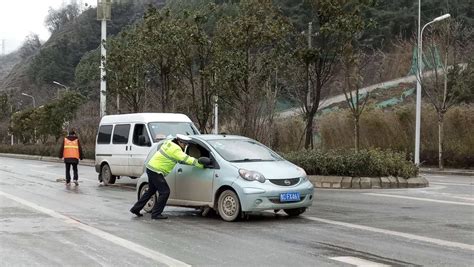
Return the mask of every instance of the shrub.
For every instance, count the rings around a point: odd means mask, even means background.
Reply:
[[[391,150],[371,149],[364,149],[357,153],[353,150],[331,150],[327,151],[317,150],[305,150],[292,152],[283,154],[285,158],[304,169],[310,175],[330,175],[360,177],[380,177],[391,176],[407,178],[418,176],[418,168],[412,162],[408,161],[403,153],[395,152]]]

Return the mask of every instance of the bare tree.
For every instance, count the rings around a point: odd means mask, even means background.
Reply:
[[[66,24],[73,21],[80,15],[81,11],[80,7],[76,1],[73,1],[69,4],[60,8],[60,9],[56,10],[50,7],[48,11],[48,14],[45,20],[45,24],[48,29],[51,33],[55,32],[60,29]]]
[[[360,118],[366,106],[370,92],[361,93],[360,88],[362,88],[363,81],[362,66],[366,65],[362,63],[365,55],[361,55],[361,51],[356,51],[351,43],[348,43],[344,49],[343,55],[344,79],[344,86],[342,86],[346,101],[350,109],[354,124],[354,147],[356,151],[359,151],[360,145]]]
[[[467,61],[467,55],[463,53],[466,49],[469,39],[472,39],[472,29],[468,29],[465,25],[455,21],[446,21],[434,29],[430,39],[430,45],[423,54],[424,62],[431,64],[433,66],[432,73],[429,77],[422,73],[421,78],[422,88],[430,102],[437,112],[438,124],[438,160],[439,170],[444,168],[443,160],[444,144],[444,118],[449,109],[460,101],[462,96],[461,88],[457,85],[457,80],[464,70],[466,65],[460,63]]]
[[[28,58],[29,57],[35,54],[41,47],[41,42],[40,42],[38,34],[33,34],[33,33],[27,36],[26,36],[25,40],[20,48],[20,55],[22,59]]]

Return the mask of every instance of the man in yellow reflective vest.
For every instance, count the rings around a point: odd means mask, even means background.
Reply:
[[[74,183],[77,187],[79,185],[78,180],[78,171],[77,166],[79,162],[79,158],[81,161],[83,158],[83,154],[82,150],[81,145],[77,136],[76,135],[75,130],[70,130],[68,136],[64,138],[60,151],[59,158],[64,158],[64,161],[66,169],[66,186],[69,186],[71,181],[70,169],[72,165],[74,175],[73,178]]]
[[[152,219],[167,219],[168,217],[162,214],[170,193],[170,189],[164,177],[169,174],[177,163],[192,165],[203,169],[203,165],[198,162],[198,160],[184,153],[184,150],[187,144],[191,139],[185,135],[177,134],[176,138],[164,141],[148,162],[145,162],[149,183],[149,187],[147,192],[143,194],[140,198],[129,211],[139,217],[143,215],[140,212],[149,200],[158,191],[159,194],[156,202],[152,210]]]

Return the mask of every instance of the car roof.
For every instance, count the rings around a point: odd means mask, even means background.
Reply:
[[[202,134],[200,135],[195,135],[191,136],[191,137],[205,141],[220,140],[230,139],[235,140],[253,140],[247,137],[236,135],[218,134]]]
[[[108,115],[102,117],[100,124],[126,123],[137,122],[146,122],[144,123],[153,122],[191,122],[188,116],[178,113],[129,113],[131,114]]]

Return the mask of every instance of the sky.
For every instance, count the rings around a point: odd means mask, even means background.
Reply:
[[[40,40],[45,41],[49,38],[50,34],[45,26],[44,21],[48,13],[49,8],[58,9],[63,5],[67,5],[71,0],[0,0],[0,55],[2,52],[1,47],[2,43],[1,40],[5,40],[5,52],[6,54],[19,48],[25,39],[26,36],[32,33],[39,34]],[[88,4],[93,6],[97,6],[97,0],[76,0],[77,3]]]

